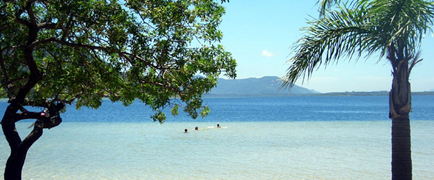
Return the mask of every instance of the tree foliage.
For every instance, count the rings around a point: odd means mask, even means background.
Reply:
[[[110,0],[106,1],[94,0],[83,1],[77,0],[37,0],[7,1],[1,0],[0,5],[0,36],[1,92],[3,96],[7,96],[10,102],[16,100],[22,105],[46,107],[53,102],[70,104],[74,102],[78,109],[83,106],[97,108],[102,104],[102,98],[107,97],[113,101],[120,101],[125,105],[131,104],[135,99],[139,99],[157,111],[153,118],[162,122],[165,118],[162,109],[168,107],[183,107],[194,119],[201,113],[196,111],[202,107],[201,95],[207,92],[216,85],[218,77],[223,73],[234,79],[236,62],[220,43],[223,34],[218,28],[225,10],[221,3],[210,0],[132,0],[122,1]],[[29,89],[24,91],[24,87]]]
[[[120,101],[126,106],[138,99],[156,111],[151,117],[156,121],[163,122],[167,116],[162,112],[164,108],[172,108],[172,114],[177,115],[179,106],[192,117],[205,116],[209,113],[209,108],[202,105],[202,95],[216,86],[217,78],[222,74],[235,79],[236,62],[220,43],[223,34],[218,28],[225,10],[221,3],[211,0],[127,0],[123,1],[111,0],[0,0],[0,96],[7,97],[9,105],[5,111],[1,124],[3,132],[10,147],[11,153],[6,164],[4,179],[21,179],[21,173],[27,152],[32,145],[42,134],[44,128],[53,128],[62,122],[60,115],[66,104],[74,104],[78,108],[83,106],[97,108],[101,105],[103,97],[107,97],[112,101]],[[14,123],[24,119],[35,119],[33,129],[27,137],[22,140]],[[25,106],[40,107],[45,110],[38,112],[29,112]]]

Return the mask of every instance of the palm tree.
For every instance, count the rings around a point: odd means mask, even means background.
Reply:
[[[412,179],[412,171],[410,131],[411,92],[409,76],[412,69],[419,61],[419,52],[422,40],[427,32],[432,32],[434,17],[434,1],[412,0],[350,0],[346,1],[340,0],[320,0],[320,16],[309,21],[309,26],[304,28],[305,35],[293,45],[295,55],[288,61],[291,63],[283,86],[290,86],[301,77],[304,80],[312,75],[313,71],[323,64],[327,65],[344,57],[352,58],[369,57],[373,55],[379,55],[380,59],[384,57],[392,64],[393,81],[389,96],[389,116],[392,121],[392,179]]]

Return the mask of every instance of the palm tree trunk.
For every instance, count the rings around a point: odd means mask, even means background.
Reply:
[[[392,147],[392,180],[411,180],[412,178],[411,144],[410,121],[409,114],[411,110],[411,90],[409,80],[409,74],[408,61],[402,60],[394,64],[393,79],[392,88],[389,95],[390,101],[389,105],[390,107],[390,117],[392,121],[392,141],[391,139]]]
[[[411,152],[410,123],[409,118],[404,118],[400,119],[392,119],[392,180],[408,180],[412,179],[412,167]]]

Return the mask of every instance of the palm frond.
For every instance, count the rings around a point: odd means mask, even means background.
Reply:
[[[420,59],[420,51],[418,51],[412,59],[411,58],[409,69],[409,74],[410,74],[415,65],[422,61],[424,59]]]
[[[310,26],[302,29],[307,33],[292,46],[295,54],[289,61],[291,64],[287,71],[286,79],[282,86],[289,86],[301,77],[305,78],[309,78],[313,72],[322,64],[327,65],[345,56],[351,58],[355,55],[360,58],[364,52],[367,58],[377,52],[383,57],[393,48],[394,58],[401,57],[396,60],[409,60],[416,55],[421,45],[422,40],[428,32],[433,33],[434,19],[434,1],[414,0],[332,0],[318,0],[320,7],[320,15],[319,19],[311,18],[314,19],[308,22]],[[410,62],[411,68],[420,61],[418,59]]]
[[[321,16],[325,15],[327,10],[331,9],[332,6],[333,8],[333,6],[338,4],[342,1],[340,0],[318,0],[316,4],[319,4],[320,10],[319,8],[320,16]]]
[[[409,54],[415,54],[417,49],[420,47],[422,40],[428,32],[433,32],[432,28],[434,24],[434,5],[433,1],[415,0],[376,0],[371,3],[371,7],[367,13],[371,17],[375,17],[375,23],[380,28],[382,36],[384,40],[383,48],[381,52],[382,57],[386,52],[388,47],[393,43],[398,44],[401,48],[405,47],[410,51]]]
[[[369,0],[345,0],[347,1],[339,0],[318,0],[316,4],[318,5],[319,3],[319,11],[320,17],[324,16],[327,12],[328,11],[334,8],[334,7],[339,8],[339,6],[342,6],[351,7],[351,9],[356,9],[363,4],[365,4],[369,2]]]
[[[289,86],[302,76],[304,81],[307,75],[308,79],[313,72],[313,71],[322,64],[328,65],[341,57],[346,56],[350,58],[354,55],[361,56],[363,51],[369,48],[372,31],[373,27],[371,27],[369,21],[365,17],[364,12],[357,9],[349,9],[341,6],[339,11],[329,11],[322,19],[315,19],[309,22],[310,27],[304,28],[307,34],[295,43],[294,47],[295,54],[289,61],[291,64],[287,71],[286,81],[283,84],[283,86]]]

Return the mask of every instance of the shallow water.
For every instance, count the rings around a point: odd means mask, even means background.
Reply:
[[[363,96],[361,97],[309,97],[215,98],[205,99],[205,103],[211,107],[211,114],[205,119],[192,120],[183,114],[175,118],[168,114],[168,121],[162,125],[153,122],[148,118],[151,112],[138,102],[126,108],[118,103],[105,102],[99,110],[83,109],[78,111],[70,107],[63,117],[64,122],[59,126],[49,130],[44,130],[44,135],[30,148],[23,171],[23,179],[33,179],[37,180],[58,179],[84,180],[93,179],[276,179],[391,179],[390,121],[387,117],[387,96]],[[434,173],[432,169],[434,159],[434,96],[414,96],[413,101],[413,111],[411,115],[413,174],[414,179],[434,179]],[[4,165],[10,151],[2,132],[0,138],[0,168],[4,170]],[[28,134],[32,121],[16,123],[21,134]],[[7,104],[0,101],[0,110],[3,111]],[[217,122],[224,128],[215,128]],[[199,126],[199,131],[194,131],[195,126]],[[190,132],[184,133],[185,127]]]
[[[390,121],[316,121],[314,122],[234,122],[221,124],[224,128],[214,128],[215,124],[188,122],[166,123],[162,125],[155,123],[65,123],[58,127],[44,132],[44,136],[33,146],[29,152],[24,169],[23,179],[217,179],[390,179]],[[434,121],[414,121],[412,125],[413,179],[430,179],[434,177],[434,173],[431,169],[434,151]],[[0,141],[0,164],[4,164],[8,151],[5,141]],[[19,123],[20,129],[25,130],[29,124]],[[183,133],[184,128],[188,128],[190,133]],[[199,131],[194,131],[195,126],[200,127]]]

